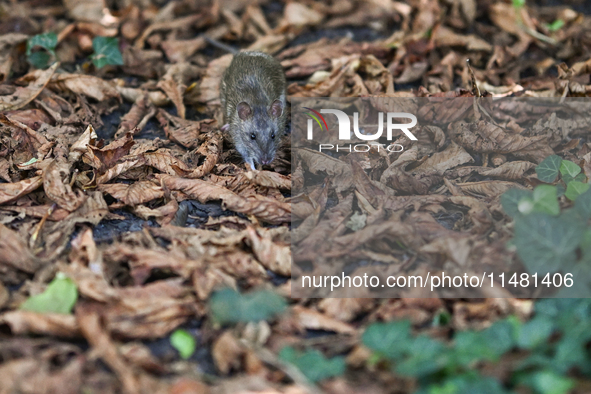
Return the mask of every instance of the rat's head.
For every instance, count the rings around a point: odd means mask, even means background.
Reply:
[[[247,163],[253,165],[253,161],[263,165],[271,163],[274,159],[283,133],[284,111],[284,102],[278,99],[273,101],[269,106],[252,106],[248,103],[244,101],[239,103],[236,108],[237,119],[235,124],[237,132],[235,132],[233,136],[236,147]]]

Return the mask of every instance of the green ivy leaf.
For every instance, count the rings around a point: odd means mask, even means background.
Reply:
[[[394,321],[386,323],[374,323],[367,327],[362,336],[362,342],[366,347],[391,360],[397,360],[406,354],[411,336],[411,323],[406,319],[401,321]]]
[[[410,341],[408,349],[408,357],[402,361],[398,362],[395,369],[397,373],[404,376],[421,377],[432,374],[446,367],[450,361],[449,353],[444,345],[440,342],[426,335],[420,335]]]
[[[53,313],[70,314],[78,298],[78,293],[76,285],[73,281],[62,273],[58,272],[53,280],[49,283],[44,292],[29,298],[20,305],[20,309],[30,311],[41,313]]]
[[[525,379],[524,383],[533,388],[537,394],[564,394],[570,391],[575,385],[575,383],[573,379],[559,375],[551,371],[540,371],[532,374]]]
[[[520,212],[518,206],[520,201],[525,198],[532,198],[532,192],[528,190],[514,188],[508,190],[501,196],[500,201],[504,210],[509,216],[513,217],[517,216]]]
[[[535,213],[522,217],[515,218],[515,236],[514,241],[519,256],[531,273],[536,272],[544,274],[562,269],[568,270],[576,260],[575,251],[580,243],[585,225],[579,216],[568,212],[556,217],[541,213]]]
[[[575,201],[575,210],[586,220],[591,218],[591,189],[586,189],[588,190],[578,196]]]
[[[560,212],[560,208],[557,196],[557,188],[552,185],[537,185],[533,192],[533,203],[532,212],[537,212],[546,213],[552,215],[558,215]]]
[[[31,38],[27,41],[27,46],[26,53],[29,63],[35,67],[41,69],[47,67],[51,59],[55,59],[56,57],[54,49],[57,45],[57,35],[52,32],[36,35]],[[35,47],[39,47],[43,49],[42,51],[32,52]]]
[[[574,201],[582,194],[589,190],[590,185],[588,184],[576,181],[572,180],[574,181],[569,182],[566,189],[565,196],[572,201]]]
[[[329,378],[343,375],[346,369],[345,358],[340,356],[328,359],[319,351],[315,349],[300,352],[289,346],[282,349],[279,354],[279,359],[294,365],[312,382],[317,382]]]
[[[177,329],[171,334],[170,338],[170,342],[173,347],[178,351],[181,358],[186,359],[190,358],[194,354],[196,347],[196,342],[194,337],[190,333],[185,330],[181,329]]]
[[[106,37],[98,36],[93,39],[93,45],[94,53],[91,57],[93,64],[99,69],[107,65],[124,65],[122,55],[119,49],[119,40],[115,37]]]
[[[517,344],[520,348],[527,349],[531,349],[541,344],[546,342],[547,338],[551,335],[554,329],[554,325],[551,320],[544,316],[538,316],[522,325],[519,330],[517,337]]]
[[[489,327],[481,332],[481,337],[483,341],[490,344],[494,344],[493,350],[495,351],[497,357],[510,350],[515,346],[515,335],[516,327],[520,326],[519,320],[516,324],[506,319],[497,321]]]
[[[455,348],[455,356],[459,364],[466,366],[477,360],[486,360],[493,361],[498,359],[500,355],[498,351],[494,348],[495,344],[485,341],[483,333],[471,331],[461,331],[456,334],[454,338]]]
[[[535,170],[538,176],[538,179],[543,182],[550,183],[554,182],[559,174],[560,167],[563,159],[556,155],[551,155],[545,159],[537,166]]]
[[[235,290],[227,288],[214,293],[210,299],[209,305],[213,320],[221,324],[232,323],[257,321],[266,320],[284,311],[286,307],[286,302],[282,297],[273,292],[268,290],[256,291],[249,294],[242,295]]]
[[[569,160],[562,160],[560,167],[560,171],[563,181],[568,184],[578,175],[581,173],[581,168],[575,163]]]
[[[464,394],[468,393],[489,394],[508,394],[509,392],[502,388],[501,384],[495,378],[484,376],[478,373],[466,373],[458,375],[451,376],[445,380],[443,384],[433,384],[428,387],[426,391],[420,391],[416,394]]]

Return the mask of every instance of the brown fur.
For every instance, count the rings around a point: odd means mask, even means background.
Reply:
[[[261,164],[270,163],[274,158],[284,132],[286,117],[286,83],[283,69],[279,62],[269,55],[259,52],[241,52],[235,55],[230,65],[223,75],[220,87],[220,97],[224,114],[224,120],[237,151],[241,154],[245,161],[253,167],[255,162]],[[251,110],[250,116],[246,119],[241,119],[237,110],[238,104],[243,102],[247,103]],[[272,115],[272,105],[277,99],[282,104],[282,110],[280,116],[276,117]]]

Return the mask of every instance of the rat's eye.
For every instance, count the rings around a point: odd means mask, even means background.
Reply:
[[[256,136],[253,132],[251,135],[251,139],[254,140],[256,139]]]
[[[271,135],[271,139],[275,139],[275,133],[272,133]]]

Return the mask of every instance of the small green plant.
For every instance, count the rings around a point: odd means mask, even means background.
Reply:
[[[190,358],[194,354],[196,347],[196,342],[194,337],[190,333],[185,330],[181,329],[177,329],[171,334],[170,338],[170,342],[173,347],[178,351],[181,358],[186,359]]]
[[[319,351],[314,349],[300,352],[289,346],[282,349],[279,354],[279,359],[285,362],[292,364],[300,370],[309,381],[316,382],[329,378],[343,375],[346,369],[346,365],[344,357],[340,356],[328,359]]]
[[[512,3],[514,8],[519,9],[525,7],[526,3],[526,0],[513,0]]]
[[[30,311],[42,313],[53,313],[70,314],[78,298],[78,291],[75,283],[63,273],[58,272],[54,279],[47,286],[44,292],[30,297],[20,306],[20,309]]]
[[[591,191],[587,178],[578,165],[570,160],[565,160],[554,154],[540,163],[535,169],[539,180],[546,183],[536,186],[533,191],[518,189],[509,190],[501,196],[501,203],[504,209],[515,221],[515,235],[513,241],[519,257],[529,272],[545,275],[559,272],[572,274],[576,279],[572,287],[562,287],[561,296],[588,294],[591,281],[591,228],[588,224],[591,213]],[[570,207],[561,210],[559,199],[564,197],[564,204]]]
[[[98,36],[93,39],[93,45],[94,53],[91,57],[92,63],[99,69],[107,65],[124,65],[122,55],[119,49],[119,40],[115,37],[104,37]]]
[[[545,299],[536,303],[534,319],[524,323],[513,316],[497,321],[488,328],[480,331],[458,331],[449,342],[434,339],[426,335],[413,335],[409,321],[397,321],[385,323],[375,323],[369,326],[362,335],[362,343],[374,353],[368,362],[388,368],[400,376],[417,379],[420,394],[485,393],[505,393],[524,392],[520,388],[524,386],[539,394],[563,394],[569,392],[576,381],[565,374],[574,368],[586,377],[591,376],[591,354],[586,345],[591,339],[591,299]],[[486,363],[503,365],[505,356],[514,357],[516,351],[525,356],[513,368],[512,374],[504,383],[492,377],[484,376],[473,368]]]
[[[256,291],[248,294],[241,294],[231,288],[226,288],[213,294],[210,299],[209,306],[212,318],[214,322],[221,324],[248,322],[255,322],[269,319],[285,310],[286,306],[286,302],[282,297],[271,291],[267,290]]]
[[[57,45],[57,35],[51,31],[47,33],[39,34],[32,37],[27,41],[27,46],[26,53],[29,63],[38,69],[42,69],[47,67],[57,60],[55,49]],[[94,52],[90,58],[95,67],[99,69],[107,65],[124,65],[122,55],[119,49],[119,39],[115,37],[106,37],[98,36],[93,39],[93,46]]]
[[[561,19],[558,19],[553,22],[549,24],[546,24],[546,28],[551,32],[555,32],[559,30],[564,26],[565,22]]]
[[[27,58],[30,64],[39,69],[42,69],[47,67],[57,59],[55,51],[57,44],[57,35],[50,31],[49,33],[39,34],[28,39],[26,51]]]

